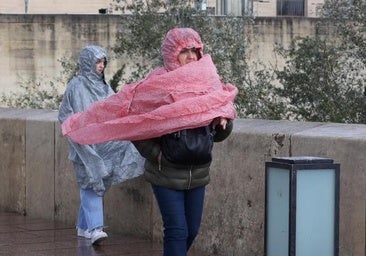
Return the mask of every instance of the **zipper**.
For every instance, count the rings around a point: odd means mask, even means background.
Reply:
[[[162,171],[161,161],[162,157],[162,151],[160,151],[158,157],[158,165],[159,171]]]
[[[190,189],[192,180],[192,166],[190,166],[189,175],[189,180],[187,189]]]

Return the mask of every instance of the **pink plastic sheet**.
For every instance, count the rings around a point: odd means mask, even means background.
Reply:
[[[139,140],[157,137],[169,133],[184,129],[208,125],[215,117],[221,117],[233,119],[237,116],[233,103],[238,91],[233,85],[222,83],[210,56],[205,54],[199,61],[192,62],[169,72],[162,68],[155,70],[145,79],[137,83],[124,86],[118,93],[105,100],[93,104],[85,111],[70,116],[62,125],[62,131],[64,135],[69,137],[74,141],[81,144],[94,144],[114,140]]]

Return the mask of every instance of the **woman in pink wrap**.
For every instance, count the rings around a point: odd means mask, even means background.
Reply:
[[[180,130],[157,137],[145,140],[134,141],[134,144],[142,156],[146,158],[144,177],[150,182],[161,213],[164,226],[164,256],[186,256],[188,251],[199,231],[203,209],[205,187],[209,182],[209,170],[211,162],[211,154],[213,143],[221,141],[228,137],[233,128],[233,114],[230,119],[219,114],[205,123],[199,123],[193,128]],[[179,95],[192,94],[202,94],[202,101],[210,91],[221,90],[226,86],[235,91],[231,85],[224,85],[219,81],[209,80],[214,84],[207,84],[208,74],[195,74],[194,69],[190,69],[189,66],[204,65],[206,60],[201,61],[203,57],[203,45],[197,32],[190,28],[175,28],[168,32],[162,46],[164,68],[155,72],[175,74],[187,84],[192,84],[195,90],[185,87],[180,87],[179,82],[174,84],[168,83],[159,84],[160,88],[175,87],[180,92],[174,101],[179,101]],[[222,105],[223,115],[234,110],[232,102],[228,101],[226,105]],[[188,102],[185,108],[210,108],[209,101],[205,107],[198,104],[192,105]],[[200,117],[198,113],[196,118],[190,121],[194,123]],[[198,92],[197,85],[204,91]],[[218,103],[212,100],[212,106]],[[204,66],[200,68],[208,68],[212,66]],[[179,116],[180,112],[172,113]],[[185,72],[189,70],[193,72]],[[227,106],[231,104],[231,108]]]

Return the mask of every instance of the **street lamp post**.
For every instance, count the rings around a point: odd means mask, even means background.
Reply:
[[[338,256],[339,232],[339,164],[335,164],[332,159],[315,157],[280,157],[278,158],[273,158],[271,162],[266,162],[266,200],[265,211],[266,215],[265,236],[265,246],[266,256],[307,256],[311,255],[332,256]]]

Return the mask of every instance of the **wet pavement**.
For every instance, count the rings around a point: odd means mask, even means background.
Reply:
[[[108,233],[109,237],[99,246],[92,246],[89,239],[77,238],[75,228],[61,223],[47,221],[40,219],[34,219],[14,213],[0,212],[0,256],[74,256],[105,256],[109,255],[128,256],[162,256],[162,245],[159,243],[154,243],[148,240],[139,238]],[[195,251],[191,251],[188,256],[209,256],[209,254]]]

